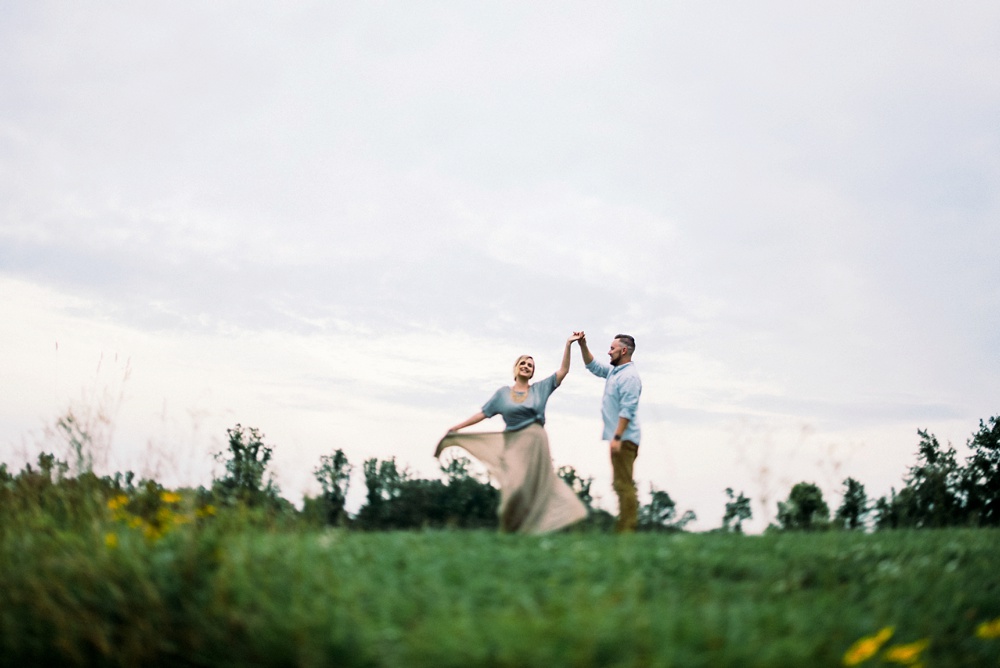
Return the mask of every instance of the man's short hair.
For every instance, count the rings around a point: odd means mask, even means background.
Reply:
[[[631,335],[623,334],[617,334],[614,339],[621,341],[626,348],[629,355],[633,354],[636,348],[635,339]]]

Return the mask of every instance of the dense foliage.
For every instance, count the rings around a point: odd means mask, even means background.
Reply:
[[[863,485],[853,478],[849,477],[843,481],[844,487],[842,505],[836,510],[835,521],[838,527],[850,530],[860,529],[864,528],[870,509],[867,494]]]
[[[987,421],[980,421],[979,430],[966,442],[971,453],[963,465],[958,460],[956,450],[950,444],[944,448],[935,436],[924,430],[917,431],[920,438],[916,464],[910,468],[904,479],[905,484],[902,489],[878,500],[874,506],[876,528],[927,528],[953,526],[972,526],[993,527],[1000,526],[1000,418],[992,417]]]
[[[227,430],[228,440],[228,450],[215,455],[225,466],[225,474],[213,482],[212,495],[218,502],[229,506],[241,504],[251,507],[281,505],[280,491],[267,469],[273,455],[273,448],[263,443],[263,435],[255,428],[244,428],[238,423],[234,428]]]
[[[829,518],[829,509],[818,486],[813,483],[801,482],[794,485],[786,501],[778,503],[778,511],[777,518],[780,526],[784,529],[812,530],[828,524]]]
[[[906,471],[901,489],[870,503],[863,484],[853,478],[845,478],[841,504],[831,524],[828,507],[821,491],[814,483],[801,482],[794,485],[787,499],[778,503],[777,524],[770,529],[795,530],[820,530],[834,527],[846,529],[864,529],[873,515],[873,529],[968,527],[1000,527],[1000,419],[992,417],[987,421],[980,421],[979,430],[966,442],[970,453],[962,464],[955,448],[951,445],[943,446],[935,436],[925,430],[917,430],[919,438],[916,463]]]
[[[725,506],[725,511],[722,528],[723,531],[732,531],[738,533],[743,533],[742,522],[752,519],[752,511],[749,497],[748,499],[741,490],[738,496],[734,496],[733,488],[727,488],[725,490],[728,500]]]

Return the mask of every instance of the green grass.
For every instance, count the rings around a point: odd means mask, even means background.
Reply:
[[[418,532],[274,531],[215,521],[178,527],[154,542],[124,525],[95,522],[89,529],[0,530],[0,664],[46,663],[87,665],[468,666],[836,666],[851,643],[888,625],[896,628],[892,643],[931,639],[923,658],[928,666],[998,665],[1000,641],[974,637],[977,623],[1000,617],[1000,532],[989,530],[928,530],[907,532],[740,535],[710,534],[644,534],[628,536],[576,533],[531,538],[483,532]],[[115,534],[118,545],[108,546],[107,533]]]

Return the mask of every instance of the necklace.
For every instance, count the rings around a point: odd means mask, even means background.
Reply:
[[[511,389],[510,396],[511,400],[516,403],[523,403],[526,399],[528,395],[528,390],[521,391],[517,390],[512,387]]]

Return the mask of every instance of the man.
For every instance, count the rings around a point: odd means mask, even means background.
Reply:
[[[635,340],[631,335],[619,334],[614,338],[609,351],[610,365],[596,361],[589,350],[584,333],[579,331],[579,343],[585,367],[594,374],[607,379],[602,402],[603,440],[610,441],[610,454],[613,472],[613,487],[619,499],[619,517],[615,530],[621,533],[633,532],[637,524],[638,502],[636,488],[633,478],[633,466],[638,452],[640,433],[637,410],[641,389],[641,381],[632,357],[635,350]]]

